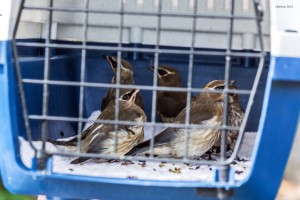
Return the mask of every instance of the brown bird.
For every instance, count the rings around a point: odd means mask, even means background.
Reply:
[[[127,84],[129,85],[134,84],[133,71],[132,67],[130,63],[123,59],[121,59],[120,76],[120,84]],[[115,101],[116,96],[115,98],[116,89],[114,88],[110,88],[107,93],[105,97],[103,97],[101,105],[101,112],[106,108],[111,101]],[[114,84],[116,83],[116,76],[118,64],[117,62],[117,58],[112,56],[104,55],[104,57],[110,64],[110,65],[114,72],[114,76],[112,78],[111,83]],[[61,141],[47,140],[50,142],[56,145],[75,146],[76,146],[77,142],[77,136],[75,136],[75,137],[67,141]],[[144,110],[144,106],[143,99],[140,93],[137,93],[136,100],[135,98],[135,103],[139,106]],[[120,89],[120,95],[124,94],[131,91],[130,89]],[[85,135],[81,135],[81,139],[85,139]]]
[[[236,93],[229,95],[228,113],[227,121],[228,125],[228,126],[240,128],[244,115],[244,111],[240,104],[239,99],[239,95]],[[233,150],[238,136],[239,131],[231,130],[227,132],[227,141],[228,147],[227,149]],[[225,86],[223,80],[215,80],[215,83],[221,85],[216,89],[223,90]],[[213,147],[218,153],[220,150],[220,138],[214,143]],[[230,81],[229,89],[233,90],[237,90],[236,81]],[[209,90],[211,88],[205,87]]]
[[[56,145],[71,146],[76,146],[78,141],[78,137],[77,135],[75,136],[69,140],[52,140],[48,139],[48,143],[49,142]],[[131,92],[133,90],[127,89],[122,89],[124,90],[120,90],[120,96],[126,95],[126,94]],[[85,139],[87,135],[86,133],[88,133],[86,129],[82,134],[81,132],[81,140],[84,140]],[[115,104],[115,101],[111,101],[110,104],[113,105]],[[136,97],[140,94],[138,93],[137,92]]]
[[[185,92],[163,91],[158,91],[157,94],[157,100],[156,104],[157,104],[156,110],[162,121],[166,123],[172,123],[176,117],[186,106],[187,97],[187,93]],[[183,87],[179,72],[174,67],[166,66],[158,66],[158,84],[159,86],[168,87]],[[148,67],[151,71],[155,71],[153,66],[149,67]],[[193,102],[194,97],[192,96],[191,98]]]
[[[135,84],[133,76],[133,71],[132,67],[130,63],[123,59],[121,59],[120,70],[120,84],[127,85],[131,85]],[[116,89],[114,88],[110,88],[107,93],[105,97],[103,97],[101,107],[101,111],[102,111],[106,108],[110,101],[115,100],[116,96]],[[110,64],[110,65],[114,72],[114,75],[111,81],[112,85],[116,83],[117,67],[118,67],[117,58],[112,56],[104,55],[104,57]],[[140,93],[139,92],[136,98],[135,103],[139,106],[144,110],[144,106],[143,99]],[[124,89],[120,88],[120,95],[131,90],[129,89]]]
[[[224,94],[220,93],[214,93],[202,92],[196,100],[191,104],[190,111],[190,124],[196,124],[221,127],[223,115]],[[153,138],[154,140],[154,155],[162,156],[183,157],[185,148],[185,132],[183,128],[173,128],[169,127]],[[202,155],[208,151],[219,138],[220,134],[220,130],[215,128],[196,128],[194,129],[189,129],[188,157],[197,157]],[[131,150],[127,155],[144,154],[149,154],[150,146],[150,139],[138,145]],[[212,81],[206,84],[204,88],[209,88],[214,90],[218,90],[224,88],[224,81]],[[173,123],[183,124],[185,123],[186,113],[186,108],[181,111],[175,119]],[[236,94],[232,93],[229,96],[230,99]]]
[[[81,141],[82,151],[85,153],[96,153],[110,155],[124,155],[132,149],[136,145],[143,141],[144,137],[144,129],[143,125],[118,125],[117,133],[115,132],[115,128],[114,124],[108,124],[94,123],[82,134],[85,135],[85,139]],[[135,104],[136,97],[139,90],[134,89],[120,96],[119,101],[119,120],[123,121],[142,122],[147,122],[146,116],[144,112],[140,107]],[[115,120],[115,107],[114,102],[111,102],[100,115],[96,120]],[[71,164],[78,164],[90,159],[86,157],[79,157],[71,162]],[[118,140],[117,151],[115,154],[115,138],[118,134]]]

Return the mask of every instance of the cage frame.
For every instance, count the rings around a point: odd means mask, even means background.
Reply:
[[[270,67],[267,83],[264,104],[258,132],[258,139],[254,151],[256,160],[253,165],[252,172],[249,179],[239,185],[233,185],[228,187],[234,187],[237,197],[246,191],[252,197],[262,198],[253,190],[258,189],[263,180],[268,181],[269,185],[265,187],[266,195],[274,197],[278,188],[291,146],[294,136],[298,120],[299,113],[293,111],[299,109],[300,90],[299,83],[299,77],[290,76],[284,67],[283,63],[289,63],[292,69],[297,75],[297,64],[300,60],[296,58],[294,59],[282,57],[272,57]],[[209,187],[205,184],[203,185],[178,183],[169,185],[168,182],[154,181],[150,181],[150,186],[146,188],[141,185],[139,180],[100,180],[90,177],[84,179],[78,176],[71,177],[55,174],[51,174],[50,170],[34,171],[29,171],[18,165],[20,164],[13,151],[7,155],[9,148],[16,145],[12,143],[13,139],[11,134],[4,135],[8,143],[2,146],[5,157],[5,162],[17,164],[11,168],[4,164],[4,159],[1,159],[1,171],[5,181],[5,185],[9,187],[11,191],[30,194],[37,194],[42,191],[36,182],[43,183],[42,192],[50,196],[54,194],[57,196],[72,197],[80,195],[79,191],[70,191],[72,187],[67,187],[63,190],[59,188],[51,187],[49,183],[59,181],[63,184],[74,184],[73,180],[79,180],[73,187],[83,187],[82,190],[92,192],[84,194],[87,198],[91,198],[97,195],[104,195],[110,198],[114,198],[116,194],[112,194],[103,190],[98,192],[89,190],[88,185],[95,185],[105,188],[109,187],[105,183],[115,184],[114,187],[123,188],[118,196],[127,194],[125,190],[128,186],[124,184],[134,185],[141,191],[148,191],[157,192],[157,196],[161,195],[165,196],[164,192],[168,190],[175,199],[183,198],[183,194],[195,199],[194,188],[187,188],[192,186],[199,187]],[[4,62],[4,73],[7,74],[7,82],[4,82],[3,89],[4,96],[16,96],[9,88],[14,87],[14,74],[10,71],[13,64],[9,58],[12,57],[11,53],[15,40],[11,42],[1,42],[6,50],[6,54]],[[6,111],[3,120],[5,125],[0,126],[6,128],[5,130],[16,130],[16,121],[13,116],[9,116],[9,110],[13,110],[13,103],[17,103],[15,98],[10,102],[6,97],[1,104]],[[288,102],[293,105],[284,110],[281,113],[282,120],[287,117],[291,120],[284,120],[280,123],[274,124],[277,109],[283,102]],[[280,143],[287,148],[283,151],[273,148],[273,152],[268,151],[269,147]],[[276,166],[276,159],[271,156],[266,164],[265,158],[273,154],[279,155],[276,158],[282,160],[282,165]],[[262,175],[267,171],[272,169],[275,175],[266,177]],[[30,183],[33,187],[28,190],[21,187],[26,183]],[[284,140],[280,131],[283,127],[289,134],[285,135]],[[268,133],[272,133],[276,135],[275,139],[270,141],[268,137]],[[213,188],[224,188],[225,185],[214,183]],[[25,180],[21,181],[16,180],[19,176],[23,176]],[[143,184],[148,186],[149,182]],[[49,181],[48,185],[44,181]],[[161,188],[157,186],[166,186]],[[9,178],[8,174],[12,175]]]

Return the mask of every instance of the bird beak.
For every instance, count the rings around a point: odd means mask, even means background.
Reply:
[[[150,67],[146,67],[153,72],[154,70],[154,66],[148,66]]]
[[[112,56],[107,55],[103,55],[104,58],[111,63],[116,61],[115,60]]]
[[[149,66],[148,69],[152,71],[153,73],[155,68],[153,67],[155,66]],[[161,78],[161,76],[158,70],[157,72],[158,78]],[[158,66],[157,70],[161,69],[159,68]]]
[[[139,91],[139,89],[134,89],[132,92],[132,94],[129,101],[133,103],[135,102],[136,96]]]
[[[113,70],[116,71],[117,66],[117,62],[116,58],[112,57],[113,56],[104,55],[103,56],[110,64]]]

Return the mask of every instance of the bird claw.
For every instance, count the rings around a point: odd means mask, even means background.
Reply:
[[[212,158],[211,154],[212,155],[211,153],[208,153],[203,155],[199,158],[201,158],[205,160],[214,161],[218,161],[216,159]]]
[[[213,153],[220,153],[221,151],[221,147],[219,146],[215,146],[211,148],[210,152]],[[231,150],[230,146],[231,145],[227,144],[226,151],[227,152]]]
[[[120,164],[124,166],[135,164],[134,163],[134,162],[130,160],[123,160],[125,161]]]

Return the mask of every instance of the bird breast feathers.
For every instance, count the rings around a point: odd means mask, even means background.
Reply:
[[[210,145],[215,139],[217,137],[216,133],[220,132],[218,131],[211,131],[214,129],[208,128],[195,128],[197,129],[193,129],[189,130],[189,141],[190,145],[188,146],[193,146],[193,142],[200,143],[198,142],[203,143],[202,146],[206,146],[206,144]],[[213,118],[203,121],[199,124],[204,125],[217,126],[221,125],[221,121],[218,120],[217,116],[214,116]],[[185,134],[184,129],[179,129],[179,137],[176,138],[174,142],[175,145],[184,146],[183,144],[185,139]],[[204,149],[208,148],[209,147],[204,147]]]

